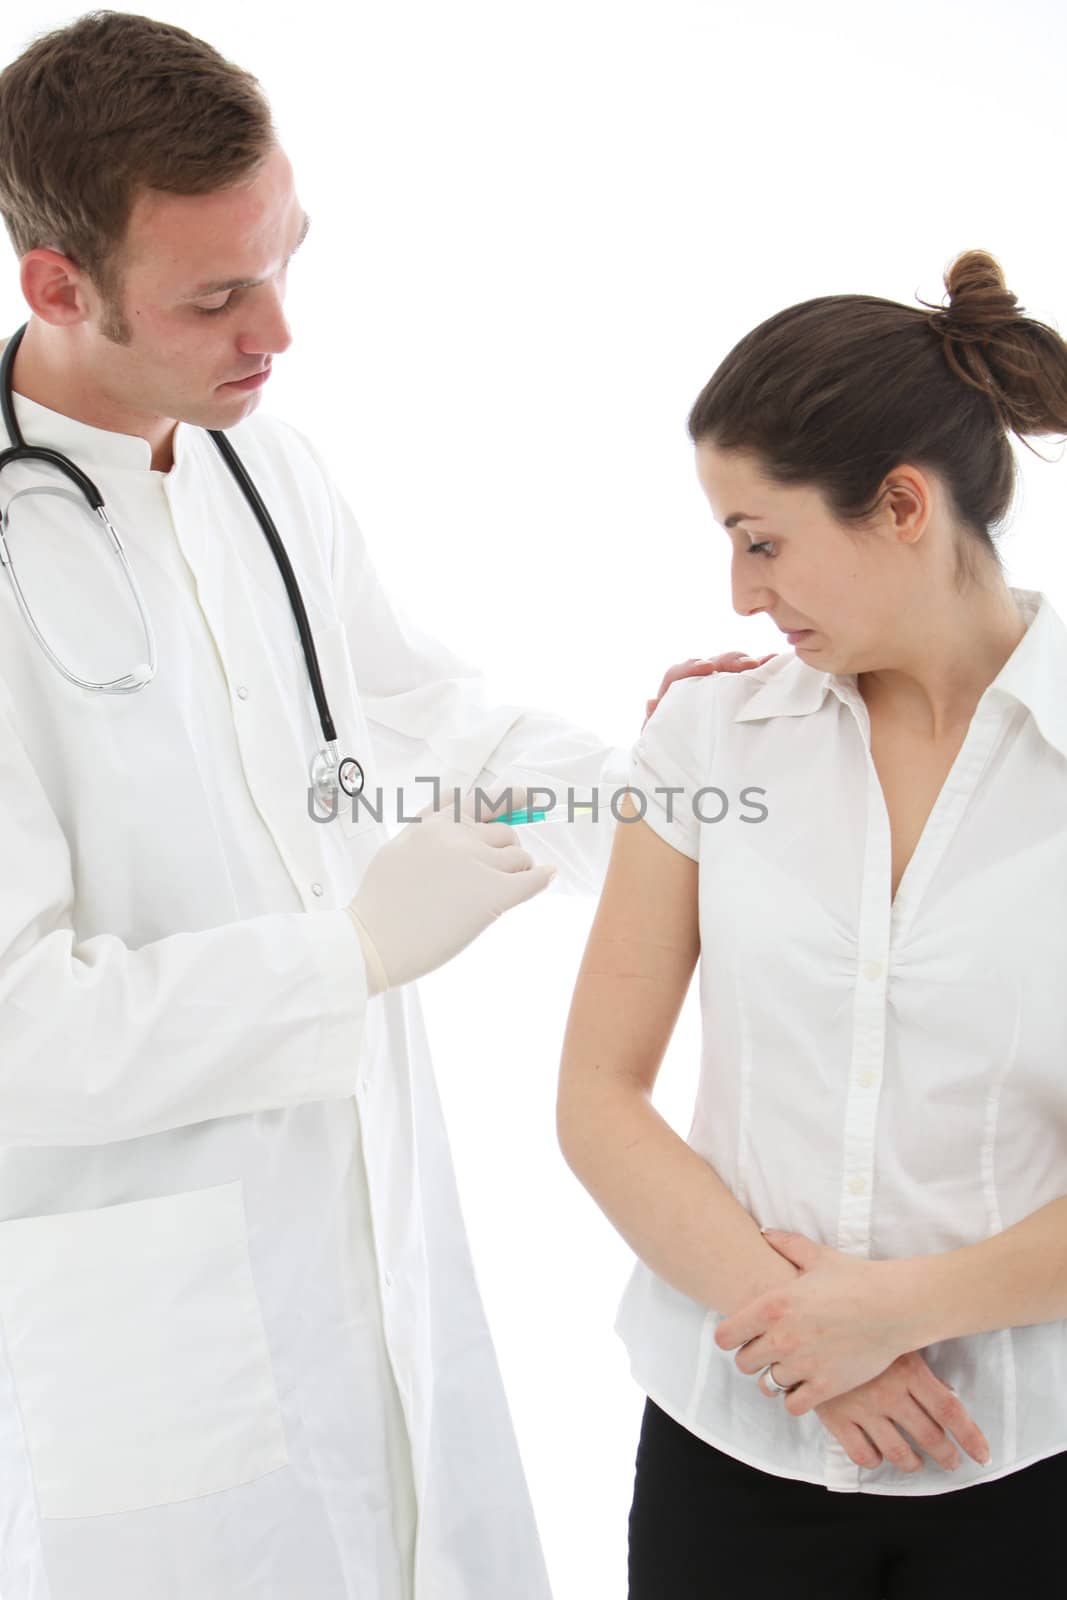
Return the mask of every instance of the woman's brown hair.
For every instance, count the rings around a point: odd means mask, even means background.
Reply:
[[[954,258],[944,278],[949,306],[924,309],[861,294],[825,296],[794,305],[770,317],[742,338],[724,359],[693,405],[687,424],[693,441],[753,455],[763,476],[782,486],[805,485],[819,489],[834,520],[857,531],[868,525],[880,503],[879,491],[891,469],[905,462],[935,472],[953,501],[958,530],[956,578],[960,588],[976,576],[976,550],[1002,565],[992,534],[1003,530],[1016,488],[1016,466],[1008,435],[1067,434],[1067,345],[1057,331],[1025,316],[993,256],[971,249]]]
[[[18,257],[42,245],[59,251],[90,277],[115,317],[119,314],[124,267],[123,247],[131,210],[141,191],[151,189],[182,195],[206,194],[253,179],[277,139],[269,107],[256,78],[183,29],[139,15],[104,10],[88,13],[67,26],[38,37],[0,73],[0,211]]]

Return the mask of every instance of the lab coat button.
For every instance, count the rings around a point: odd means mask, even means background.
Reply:
[[[392,1274],[387,1270],[384,1274],[384,1281],[387,1288],[391,1288],[392,1284]]]
[[[321,896],[323,893],[323,886],[317,882],[311,884],[311,891],[317,896]]]
[[[862,1177],[857,1176],[850,1179],[848,1183],[848,1188],[850,1192],[857,1195],[865,1193],[866,1189],[866,1180]]]
[[[877,1075],[873,1072],[869,1071],[864,1071],[859,1075],[858,1080],[859,1084],[863,1087],[868,1087],[875,1083]]]
[[[865,977],[872,981],[877,980],[882,974],[884,970],[883,963],[879,961],[870,961],[865,964],[862,970]]]
[[[249,691],[246,686],[240,685],[237,689],[237,696],[243,700],[247,699]]]

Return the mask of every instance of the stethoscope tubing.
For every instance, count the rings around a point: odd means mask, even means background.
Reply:
[[[85,497],[91,509],[100,516],[121,561],[139,609],[149,649],[148,677],[138,676],[138,670],[100,685],[78,678],[61,663],[41,633],[23,593],[0,527],[0,564],[7,568],[21,610],[39,644],[63,676],[80,687],[115,692],[131,692],[143,687],[156,670],[155,638],[141,591],[118,534],[108,518],[102,494],[89,475],[57,450],[26,444],[15,416],[12,395],[13,360],[29,323],[24,323],[10,338],[0,358],[0,413],[11,444],[0,453],[0,469],[17,460],[45,461],[60,470]],[[329,765],[337,772],[336,782],[351,796],[362,790],[365,778],[362,766],[354,757],[338,758],[336,728],[328,704],[315,645],[299,585],[275,523],[230,440],[219,430],[207,430],[249,505],[269,545],[284,582],[300,641],[326,747],[316,758],[315,766],[323,780]]]
[[[336,743],[337,735],[324,690],[318,658],[300,589],[293,569],[273,519],[233,446],[221,430],[207,430],[222,455],[257,519],[271,549],[285,585],[298,631],[324,738],[328,746]]]

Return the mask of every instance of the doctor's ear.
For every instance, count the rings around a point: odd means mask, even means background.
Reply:
[[[47,247],[38,247],[26,253],[20,260],[20,284],[25,300],[35,315],[52,326],[72,326],[89,319],[92,312],[92,305],[87,291],[85,274],[67,257],[57,250]]]

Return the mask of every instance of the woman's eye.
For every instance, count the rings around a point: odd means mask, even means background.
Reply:
[[[772,546],[767,542],[751,544],[748,548],[746,553],[751,554],[765,554]]]

